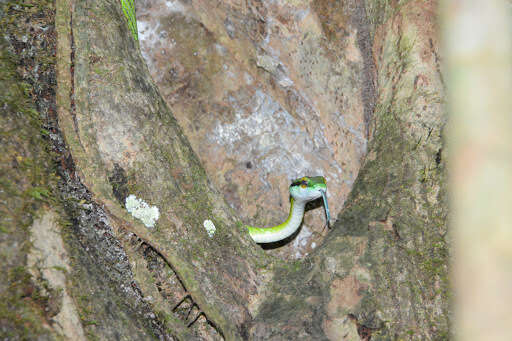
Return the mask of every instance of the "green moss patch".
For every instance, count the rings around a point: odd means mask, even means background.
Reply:
[[[17,339],[32,339],[49,337],[52,332],[46,327],[51,299],[43,295],[25,267],[27,253],[30,247],[28,227],[33,223],[38,210],[54,203],[54,192],[56,181],[53,163],[46,140],[49,133],[43,126],[40,112],[45,110],[50,104],[44,97],[48,88],[38,85],[36,77],[42,77],[43,82],[51,73],[54,63],[51,49],[40,49],[46,38],[51,39],[51,31],[43,37],[39,36],[41,27],[51,30],[53,18],[52,1],[8,1],[0,5],[0,103],[2,109],[0,115],[0,229],[0,273],[5,274],[0,281],[0,338]],[[51,87],[51,79],[47,85]]]

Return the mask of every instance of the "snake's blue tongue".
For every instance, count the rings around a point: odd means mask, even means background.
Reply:
[[[329,228],[330,220],[330,213],[327,200],[326,191],[321,191],[322,196],[324,205],[325,212],[326,218],[326,224]]]

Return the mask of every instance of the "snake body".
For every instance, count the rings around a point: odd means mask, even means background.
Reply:
[[[305,206],[308,202],[322,197],[323,199],[327,223],[330,221],[330,215],[326,195],[327,188],[325,178],[321,176],[305,177],[293,180],[289,190],[291,198],[289,215],[286,221],[279,225],[265,228],[260,228],[247,226],[249,234],[256,243],[268,243],[280,241],[292,235],[299,227],[302,221],[304,214]]]
[[[139,40],[138,39],[138,34],[136,18],[135,7],[134,0],[120,0],[122,9],[125,16],[127,20],[128,26],[130,30],[135,41]]]

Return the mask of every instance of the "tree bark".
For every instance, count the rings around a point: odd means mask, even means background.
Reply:
[[[1,310],[0,331],[21,337],[44,333],[50,338],[142,339],[152,337],[185,340],[196,338],[273,340],[408,339],[443,339],[449,336],[447,211],[442,133],[445,123],[443,79],[439,64],[435,1],[367,2],[360,19],[369,31],[366,49],[373,48],[375,79],[367,79],[369,89],[377,88],[375,102],[368,153],[350,196],[323,244],[304,260],[284,262],[267,256],[252,240],[222,196],[212,185],[178,124],[153,83],[127,25],[118,0],[56,0],[54,17],[51,2],[14,9],[30,22],[40,20],[29,11],[41,14],[57,34],[56,67],[48,69],[56,74],[58,86],[49,83],[48,99],[57,105],[58,117],[50,110],[40,110],[50,132],[42,155],[33,162],[40,166],[54,159],[58,179],[50,170],[42,173],[44,184],[35,184],[30,173],[20,172],[32,195],[24,206],[36,201],[43,212],[27,211],[27,231],[20,235],[14,233],[15,225],[7,219],[1,242],[7,245],[17,238],[26,243],[45,229],[62,231],[53,237],[57,246],[61,237],[65,249],[58,262],[44,263],[53,254],[32,254],[29,246],[6,265],[7,272],[26,263],[25,257],[36,259],[25,277],[28,284],[11,293],[15,276],[2,285],[2,295],[10,295],[21,305],[35,299],[29,288],[46,288],[43,301],[33,307],[35,326],[24,329],[14,324],[14,317]],[[128,213],[125,200],[131,193],[158,208],[160,215],[153,228]],[[16,172],[14,146],[6,144],[5,181],[12,181]],[[31,140],[42,123],[37,121],[33,130],[16,137],[29,151],[44,147]],[[58,275],[44,272],[43,268],[64,268],[67,282],[64,286],[54,279]],[[12,61],[5,78],[20,85]],[[2,122],[3,130],[24,120],[10,111],[15,123]],[[204,227],[211,220],[216,232],[210,236]],[[52,201],[44,201],[45,193],[54,193]],[[45,96],[36,93],[32,98],[35,102]],[[21,35],[13,35],[9,44],[16,42]],[[68,323],[77,317],[81,323]],[[58,317],[63,310],[68,318]]]
[[[352,339],[354,326],[348,321],[353,320],[360,337],[371,334],[373,339],[448,339],[450,317],[448,276],[447,216],[447,202],[445,184],[445,161],[442,138],[445,121],[443,79],[440,72],[435,13],[436,2],[413,2],[397,7],[375,32],[374,55],[376,64],[378,97],[374,114],[374,130],[368,153],[351,194],[333,229],[322,247],[299,267],[284,270],[276,277],[274,295],[269,296],[261,308],[257,326],[263,339],[286,330],[286,334],[300,339],[305,331],[332,339]]]

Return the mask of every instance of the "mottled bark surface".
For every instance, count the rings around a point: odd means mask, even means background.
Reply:
[[[0,266],[11,277],[0,283],[2,297],[11,297],[17,309],[14,315],[0,305],[0,331],[15,339],[46,334],[48,339],[68,338],[81,339],[212,339],[297,340],[412,339],[442,339],[448,337],[450,314],[448,309],[446,219],[446,200],[442,131],[445,123],[443,82],[440,72],[434,1],[367,2],[365,7],[346,5],[333,8],[350,10],[351,22],[358,30],[357,42],[368,70],[359,81],[366,87],[362,115],[369,119],[374,104],[370,144],[356,183],[326,240],[309,256],[299,261],[284,261],[272,258],[250,240],[238,218],[213,185],[151,78],[149,72],[130,33],[117,0],[87,1],[58,0],[53,7],[52,2],[5,8],[38,25],[42,32],[30,33],[30,25],[15,34],[13,24],[4,26],[9,32],[1,80],[15,94],[2,98],[9,113],[1,117],[4,142],[2,187],[10,188],[1,210],[12,215],[1,222],[0,241],[9,260]],[[125,200],[130,193],[159,208],[160,216],[152,228],[126,211]],[[37,46],[44,37],[47,45],[33,51],[38,69],[26,68],[30,61],[14,58],[16,45],[26,34],[30,39],[24,47]],[[58,84],[34,78],[27,88],[21,80],[43,74],[39,67],[47,65],[49,76],[57,74]],[[28,126],[22,113],[43,100],[47,102]],[[334,34],[336,16],[330,17],[324,32]],[[211,237],[203,226],[209,219],[217,229]],[[33,159],[30,168],[19,168],[26,155]],[[46,250],[38,238],[49,238],[53,247]],[[55,31],[58,37],[56,58],[45,46],[55,47]],[[29,318],[31,322],[15,323],[19,314]],[[40,83],[46,85],[46,92],[34,91]],[[316,9],[327,16],[330,6]],[[12,98],[26,98],[18,105]]]
[[[39,335],[43,339],[50,339],[53,334],[44,328],[47,315],[44,308],[57,296],[54,290],[42,292],[40,288],[36,287],[31,280],[31,275],[26,267],[28,254],[30,250],[30,227],[38,210],[42,207],[50,194],[49,184],[52,180],[47,169],[50,164],[45,150],[41,143],[43,139],[40,134],[41,124],[35,106],[30,97],[31,88],[29,84],[23,82],[17,72],[18,60],[11,49],[17,48],[6,41],[6,32],[4,24],[7,20],[6,13],[7,8],[2,4],[0,47],[0,74],[1,102],[0,125],[1,129],[0,142],[0,267],[1,274],[0,287],[0,336],[5,337],[19,337],[34,338]],[[13,36],[16,32],[10,32]]]
[[[57,29],[63,42],[58,54],[59,84],[58,98],[63,99],[59,108],[59,120],[83,181],[107,211],[111,222],[117,227],[134,233],[160,253],[177,273],[187,292],[211,321],[218,327],[227,338],[233,338],[240,333],[235,327],[248,319],[247,303],[249,296],[255,294],[258,277],[254,270],[266,264],[262,250],[252,245],[231,211],[209,184],[205,173],[169,110],[155,88],[133,40],[127,33],[118,1],[58,2],[58,13],[68,17]],[[151,228],[132,218],[124,208],[126,194],[133,194],[147,202],[158,207],[161,213],[157,225]],[[206,220],[210,220],[217,226],[214,238],[209,237],[203,226]],[[122,173],[124,180],[112,183]],[[66,100],[65,96],[72,96],[72,100]],[[114,185],[120,190],[114,192]]]
[[[1,4],[1,54],[0,62],[1,102],[0,223],[0,338],[9,340],[110,339],[146,340],[152,338],[172,339],[181,332],[176,327],[171,334],[140,291],[132,273],[125,252],[116,238],[104,212],[91,198],[91,194],[80,182],[75,173],[72,159],[64,144],[57,125],[56,112],[56,59],[55,5],[54,1],[7,1]]]
[[[367,149],[367,132],[375,100],[373,77],[374,71],[369,32],[363,3],[359,1],[188,1],[145,0],[137,3],[141,52],[155,82],[213,183],[243,222],[252,226],[274,226],[286,220],[289,198],[288,186],[291,180],[306,175],[324,175],[329,185],[328,196],[333,216],[338,214],[352,187]],[[307,213],[300,231],[281,247],[269,249],[268,253],[286,259],[300,259],[321,243],[328,231],[325,227],[322,209],[311,209]]]
[[[448,305],[448,248],[446,238],[447,199],[445,190],[444,157],[442,150],[442,132],[446,119],[444,111],[442,78],[438,70],[439,64],[435,15],[435,2],[413,1],[400,7],[376,28],[374,50],[379,95],[376,107],[374,131],[368,154],[355,185],[332,231],[320,249],[298,269],[287,269],[275,285],[275,293],[281,293],[265,302],[258,318],[261,322],[256,329],[263,339],[286,330],[299,339],[308,339],[303,333],[309,330],[313,336],[321,328],[329,339],[353,339],[357,326],[360,337],[363,333],[372,334],[372,339],[444,339],[448,337],[450,313]],[[289,305],[288,315],[273,313]],[[288,320],[295,320],[291,332]],[[349,320],[358,321],[355,326]]]

